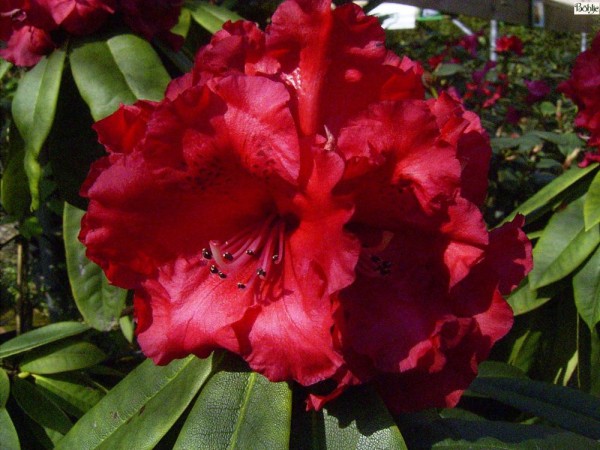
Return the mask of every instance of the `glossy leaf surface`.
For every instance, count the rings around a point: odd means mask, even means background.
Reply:
[[[200,1],[196,0],[188,5],[193,19],[201,26],[211,33],[214,33],[221,29],[223,24],[228,20],[233,21],[241,20],[242,18],[235,13],[225,8],[210,3],[206,1]]]
[[[86,341],[78,342],[71,339],[51,344],[34,350],[25,355],[20,365],[21,371],[39,374],[51,374],[81,369],[93,366],[101,362],[106,358],[106,354],[96,346]]]
[[[171,427],[196,394],[209,375],[212,367],[211,358],[202,360],[192,356],[177,360],[166,366],[156,366],[148,359],[135,369],[103,398],[99,403],[80,419],[59,444],[57,449],[74,449],[79,450],[97,448],[111,449],[120,448],[152,448]]]
[[[556,213],[550,220],[533,251],[534,261],[534,267],[529,276],[531,287],[536,289],[563,278],[575,270],[600,243],[600,231],[598,227],[585,231],[583,215],[584,196],[569,205],[563,210]]]
[[[164,92],[170,78],[156,53],[148,42],[137,36],[130,34],[120,34],[105,40],[83,40],[74,44],[70,57],[71,68],[74,78],[82,97],[88,105],[94,119],[99,120],[114,112],[118,107],[120,103],[130,104],[139,99],[159,100],[164,96]]]
[[[117,325],[126,299],[127,291],[109,284],[101,268],[85,256],[85,246],[78,240],[81,218],[85,212],[66,203],[63,214],[63,232],[66,254],[67,269],[71,288],[77,307],[87,323],[99,330],[107,331]]]
[[[39,182],[43,171],[37,159],[53,124],[66,54],[65,50],[57,49],[49,56],[44,58],[32,69],[24,75],[20,82],[12,104],[12,113],[16,124],[25,143],[25,171],[27,175],[32,199],[32,209],[37,209],[39,202]]]
[[[78,322],[57,322],[25,333],[6,342],[0,346],[0,358],[6,357],[27,351],[40,346],[82,333],[89,330],[89,326]]]
[[[599,223],[600,223],[600,173],[598,171],[588,190],[584,206],[584,216],[586,231]]]
[[[590,329],[593,329],[600,320],[600,249],[597,249],[593,256],[587,262],[583,267],[573,278],[573,283],[575,302],[579,313]]]
[[[213,375],[201,392],[176,442],[175,449],[197,448],[200,443],[208,448],[247,449],[287,449],[290,436],[291,404],[291,391],[287,383],[272,383],[258,373],[241,370],[242,371],[221,371]]]

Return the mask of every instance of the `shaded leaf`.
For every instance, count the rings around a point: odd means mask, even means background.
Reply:
[[[577,274],[573,278],[573,285],[575,301],[578,311],[585,323],[593,330],[595,326],[600,320],[600,249],[597,249],[595,253]]]
[[[182,429],[174,449],[183,449],[197,448],[200,444],[207,448],[222,449],[288,449],[290,434],[291,406],[291,391],[287,383],[272,383],[258,373],[236,368],[215,373],[203,388]]]
[[[475,378],[469,389],[475,392],[486,395],[492,398],[526,412],[543,418],[567,430],[595,439],[600,439],[600,400],[575,389],[550,384],[521,378]]]
[[[517,424],[501,421],[493,421],[458,418],[429,417],[421,413],[407,415],[400,418],[402,429],[406,436],[409,448],[461,450],[461,449],[500,450],[516,449],[537,450],[545,449],[566,450],[571,450],[575,448],[596,449],[600,448],[600,444],[577,434],[546,426]]]
[[[37,347],[69,337],[79,334],[89,330],[89,326],[78,322],[59,322],[42,327],[25,333],[6,342],[0,346],[0,359],[30,350]]]
[[[592,174],[599,168],[598,164],[592,164],[585,168],[573,167],[541,189],[521,205],[502,221],[507,222],[513,220],[517,213],[525,215],[527,223],[531,223],[540,217],[546,212],[551,210],[577,185],[591,181]]]
[[[99,120],[114,112],[118,107],[120,103],[130,104],[139,99],[158,100],[163,98],[166,87],[170,80],[169,76],[156,53],[147,41],[132,34],[121,34],[105,39],[84,39],[74,44],[70,54],[70,60],[72,73],[77,86],[84,100],[88,105],[94,119]]]
[[[8,61],[0,59],[0,81],[12,67],[13,65]]]
[[[4,369],[0,368],[0,408],[4,408],[9,397],[10,393],[10,381],[7,374]]]
[[[37,387],[64,410],[68,413],[76,417],[80,417],[102,399],[104,393],[85,382],[81,377],[74,373],[59,374],[43,376],[35,374],[34,376]]]
[[[584,205],[584,211],[585,229],[588,230],[599,223],[600,223],[600,172],[598,172],[595,177],[590,186],[587,193]]]
[[[63,49],[57,49],[49,56],[45,57],[23,76],[20,82],[12,104],[12,113],[16,124],[25,143],[25,171],[28,177],[31,196],[31,209],[37,209],[39,202],[39,183],[42,173],[41,167],[38,161],[39,154],[53,124],[66,53]]]
[[[534,267],[529,276],[531,288],[535,289],[549,284],[565,277],[575,270],[594,250],[600,242],[600,231],[598,226],[585,232],[583,216],[583,205],[585,197],[582,197],[555,214],[550,220],[533,251]]]
[[[53,402],[47,397],[33,384],[27,381],[15,377],[12,389],[13,396],[20,407],[30,418],[40,425],[44,427],[62,434],[66,434],[73,425],[65,413]]]
[[[0,447],[4,450],[19,450],[20,448],[19,438],[17,432],[13,423],[6,409],[4,408],[0,408]]]
[[[101,448],[107,449],[126,448],[152,448],[171,427],[196,394],[211,372],[212,358],[202,360],[192,356],[174,361],[166,366],[155,366],[151,360],[146,360],[115,387],[95,406],[78,421],[72,429],[60,442],[57,448],[79,450]]]
[[[193,19],[201,26],[211,33],[215,33],[220,30],[225,22],[229,20],[233,22],[238,20],[242,20],[242,17],[227,9],[210,3],[206,1],[201,1],[195,0],[187,3],[187,6],[190,10]]]
[[[90,169],[91,164],[105,154],[104,148],[98,143],[98,138],[95,132],[91,127],[94,122],[88,107],[81,97],[70,72],[66,71],[63,77],[60,92],[60,101],[57,107],[55,122],[47,141],[49,163],[52,169],[52,178],[56,183],[60,196],[69,203],[83,209],[87,209],[87,200],[80,197],[79,191]]]
[[[98,330],[107,331],[116,326],[125,303],[127,291],[109,284],[101,268],[85,256],[86,248],[78,239],[81,220],[85,212],[66,203],[63,215],[63,233],[65,245],[67,268],[71,288],[77,307],[87,323]]]
[[[337,399],[327,405],[323,411],[310,413],[310,420],[301,431],[296,426],[294,439],[292,439],[291,448],[296,449],[407,449],[402,435],[384,404],[374,389],[368,386],[362,386],[357,388],[350,389]]]
[[[512,292],[507,299],[507,301],[513,310],[515,316],[529,312],[541,306],[550,300],[552,297],[548,295],[544,295],[536,290],[531,290],[529,281],[526,277],[519,287]]]
[[[24,165],[25,150],[21,147],[17,153],[12,154],[4,168],[0,182],[0,202],[8,214],[17,220],[21,220],[28,214],[30,209],[31,199],[29,192],[29,186],[25,172]],[[22,145],[24,143],[18,142]]]
[[[21,371],[39,374],[51,374],[86,368],[97,364],[106,359],[106,355],[96,346],[88,342],[79,342],[72,340],[66,340],[59,342],[53,343],[43,347],[33,350],[25,355],[20,365]]]

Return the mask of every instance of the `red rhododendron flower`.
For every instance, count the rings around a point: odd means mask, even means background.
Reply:
[[[523,54],[523,43],[519,37],[512,35],[502,36],[496,40],[496,52],[499,53],[513,52],[520,56]]]
[[[20,66],[30,66],[36,64],[43,56],[51,51],[55,46],[48,32],[57,26],[45,9],[36,2],[23,0],[5,0],[0,5],[0,40],[6,42],[5,48],[0,49],[0,57]]]
[[[183,0],[155,0],[151,1],[143,0],[120,0],[120,9],[123,15],[125,22],[137,33],[150,40],[157,36],[163,38],[175,48],[179,48],[183,43],[183,38],[169,31],[172,28],[177,24],[181,8],[183,4]]]
[[[115,0],[37,0],[51,15],[56,24],[60,25],[63,29],[70,33],[77,35],[84,35],[89,34],[100,28],[109,15],[114,13]]]
[[[524,83],[528,91],[528,94],[526,98],[526,102],[531,104],[539,101],[545,98],[553,89],[543,80],[524,80]]]
[[[394,411],[454,405],[494,343],[510,330],[513,314],[500,294],[509,292],[531,267],[531,248],[521,229],[522,217],[488,234],[479,209],[486,195],[490,144],[476,116],[447,94],[425,101],[420,66],[383,48],[385,35],[375,18],[367,16],[353,3],[331,10],[330,0],[288,0],[279,7],[265,33],[249,22],[228,23],[197,56],[192,72],[172,82],[162,102],[142,101],[120,109],[94,126],[109,155],[94,164],[81,192],[90,200],[80,236],[89,257],[100,265],[113,283],[134,290],[138,341],[144,353],[160,365],[192,353],[204,357],[220,347],[241,355],[253,369],[276,381],[294,379],[306,387],[330,378],[338,387],[324,396],[311,396],[308,406],[318,408],[351,385],[372,381]]]
[[[0,50],[0,56],[19,66],[33,66],[45,55],[49,53],[61,42],[54,43],[49,33],[60,28],[73,35],[84,35],[92,33],[101,27],[109,16],[119,9],[124,20],[133,30],[149,40],[157,36],[164,39],[174,47],[181,46],[183,39],[169,31],[177,22],[182,4],[180,0],[4,0],[0,6],[0,40],[5,42],[5,48]]]
[[[575,120],[575,125],[587,129],[590,133],[590,138],[587,145],[594,146],[600,146],[600,79],[598,75],[600,72],[600,32],[593,40],[591,48],[579,55],[576,60],[570,79],[560,84],[558,90],[564,93],[572,99],[577,105],[579,110]],[[592,162],[600,162],[600,154],[596,152],[588,152],[584,161],[584,166]]]

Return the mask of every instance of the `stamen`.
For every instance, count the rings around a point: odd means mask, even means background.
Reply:
[[[230,276],[237,277],[240,272],[245,274],[236,284],[238,289],[250,289],[257,280],[265,280],[273,264],[278,264],[283,260],[285,245],[285,221],[273,214],[258,226],[254,225],[246,228],[228,240],[224,241],[210,240],[207,248],[202,248],[202,256],[206,259],[212,259],[214,263],[209,268],[210,272],[218,275],[222,280]],[[247,277],[248,273],[253,274]]]

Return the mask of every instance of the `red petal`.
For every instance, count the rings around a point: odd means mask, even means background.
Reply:
[[[253,368],[273,380],[295,379],[306,386],[328,378],[336,372],[342,363],[341,357],[334,348],[331,332],[332,323],[330,295],[354,281],[354,271],[359,251],[359,242],[345,231],[344,227],[353,212],[347,204],[331,197],[330,190],[343,173],[343,163],[336,154],[320,151],[315,155],[315,165],[304,194],[299,194],[295,201],[294,209],[300,219],[299,227],[291,233],[285,252],[285,267],[277,288],[280,295],[249,314],[247,320],[252,323],[240,323],[240,335],[248,334],[248,348],[242,353]]]
[[[501,226],[491,231],[490,236],[490,244],[487,251],[486,260],[493,268],[497,274],[499,279],[499,289],[501,293],[506,295],[512,291],[533,267],[531,243],[525,234],[521,229],[525,222],[525,218],[521,215],[517,215],[514,220]]]
[[[240,291],[235,284],[210,274],[207,261],[196,258],[190,260],[180,259],[161,267],[156,277],[143,282],[141,288],[136,290],[135,309],[138,320],[137,339],[144,353],[158,364],[168,364],[171,360],[193,354],[206,358],[214,349],[223,348],[239,353],[240,349],[238,339],[234,331],[233,324],[241,319],[252,303],[252,293]]]
[[[115,0],[88,0],[84,1],[78,0],[45,0],[47,4],[46,7],[51,14],[54,21],[63,28],[70,33],[78,35],[90,34],[97,30],[108,16],[114,13],[115,4]]]
[[[421,71],[414,66],[400,59],[384,48],[384,33],[375,18],[366,16],[358,6],[350,4],[331,10],[329,1],[290,0],[282,4],[277,10],[267,31],[267,49],[269,54],[280,61],[283,73],[282,78],[296,92],[300,128],[305,135],[311,135],[321,131],[320,127],[325,124],[335,133],[346,118],[364,108],[370,103],[386,99],[411,98],[423,97],[423,89],[420,79]]]
[[[289,94],[282,84],[260,77],[231,76],[210,81],[209,85],[211,90],[221,97],[228,106],[224,118],[230,141],[241,158],[243,164],[251,172],[263,177],[274,172],[289,183],[295,184],[300,172],[300,152],[296,126],[289,110]]]
[[[118,153],[131,153],[145,135],[148,120],[156,107],[157,103],[148,101],[141,100],[132,105],[120,105],[119,109],[111,115],[97,122],[93,126],[94,130],[98,133],[100,143],[104,145],[109,152]]]
[[[6,48],[0,49],[0,56],[18,66],[28,67],[36,64],[44,55],[48,54],[54,49],[55,45],[47,32],[41,29],[30,26],[25,26],[11,32],[10,38],[6,44]]]
[[[430,215],[444,208],[444,204],[453,198],[460,186],[460,165],[453,147],[440,139],[440,132],[435,119],[424,101],[405,101],[380,103],[370,107],[368,113],[351,121],[340,133],[338,149],[348,162],[346,178],[355,178],[348,181],[346,188],[356,190],[357,215],[356,221],[392,231],[400,224],[410,222],[423,222],[424,215]]]

